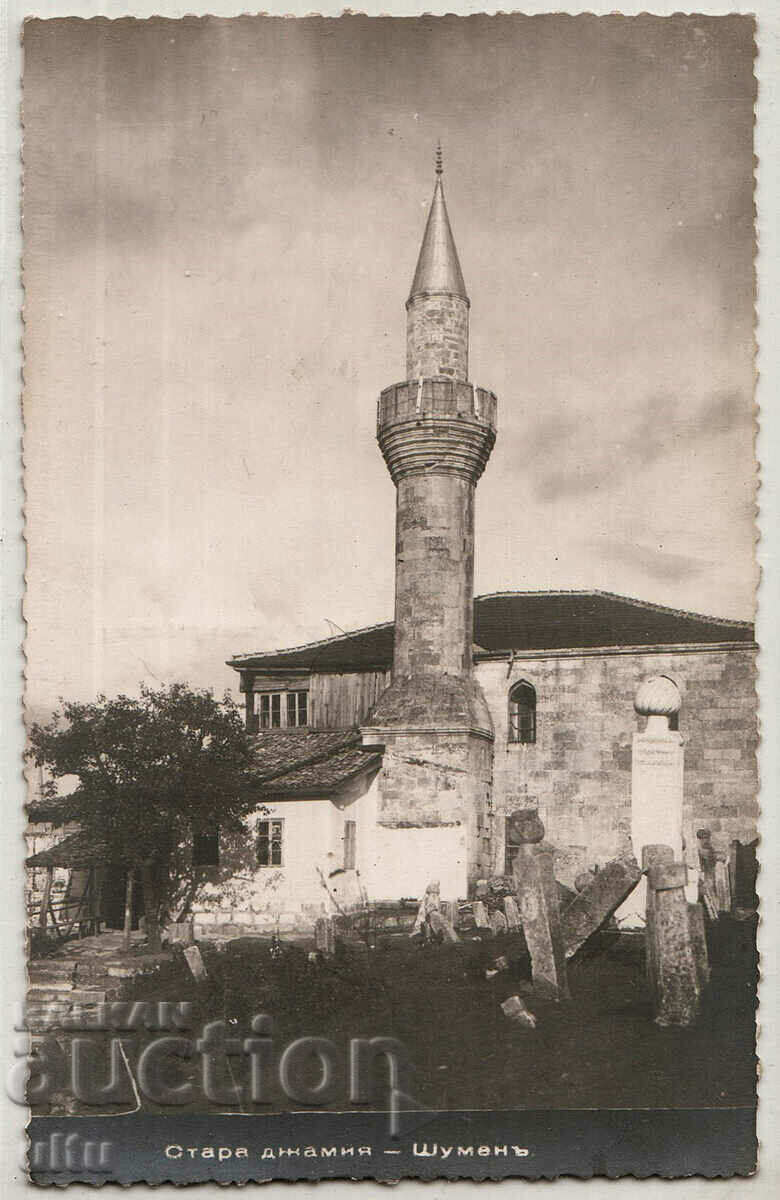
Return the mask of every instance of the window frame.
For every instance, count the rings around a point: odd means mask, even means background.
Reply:
[[[254,693],[253,711],[254,721],[257,731],[281,728],[307,728],[311,726],[310,715],[309,689],[283,689],[274,690],[266,689]]]
[[[526,679],[520,679],[515,682],[510,689],[508,697],[508,727],[507,740],[511,745],[536,745],[538,733],[537,712],[537,689]],[[520,699],[521,694],[528,696],[532,702],[523,703]]]
[[[284,818],[269,817],[260,819],[256,822],[255,841],[255,853],[257,866],[261,869],[276,869],[284,867]],[[278,846],[278,862],[273,862],[275,845]],[[263,861],[261,857],[261,847],[264,847],[264,855],[268,861]],[[278,835],[274,837],[274,826],[278,827]],[[263,828],[267,829],[267,833],[263,833]]]

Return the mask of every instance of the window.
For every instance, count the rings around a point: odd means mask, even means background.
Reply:
[[[303,690],[286,692],[259,692],[259,729],[308,726],[308,691]]]
[[[308,693],[305,691],[287,692],[287,727],[303,726],[307,726]]]
[[[283,865],[282,849],[283,831],[283,820],[278,818],[273,820],[260,820],[257,825],[257,860],[259,866],[270,867]]]
[[[343,865],[345,870],[351,870],[355,869],[356,863],[356,822],[352,820],[346,820],[344,827],[344,861]]]
[[[521,681],[511,689],[509,699],[509,741],[523,744],[536,743],[536,692],[532,685],[525,681]]]
[[[193,866],[204,867],[219,866],[219,832],[218,827],[210,830],[198,830],[193,832],[192,860]]]

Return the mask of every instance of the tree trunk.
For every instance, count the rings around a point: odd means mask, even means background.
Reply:
[[[134,884],[134,868],[129,868],[127,873],[123,937],[123,949],[129,952],[131,943],[132,916]]]
[[[41,929],[46,930],[53,878],[53,867],[46,867],[46,875],[39,916],[39,925]]]
[[[148,950],[153,953],[159,953],[161,949],[161,937],[158,912],[157,892],[151,860],[146,860],[142,865],[141,871],[143,888],[143,896],[147,943]]]

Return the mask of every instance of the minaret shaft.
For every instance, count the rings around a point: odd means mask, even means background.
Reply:
[[[445,206],[439,154],[435,189],[407,308],[407,378],[381,392],[377,416],[377,440],[396,488],[396,578],[393,676],[362,728],[364,746],[382,746],[383,764],[377,783],[377,826],[393,859],[399,895],[422,896],[431,879],[440,878],[443,897],[465,897],[470,883],[491,871],[493,726],[488,706],[472,668],[475,489],[495,442],[496,396],[468,382],[469,302]]]
[[[454,676],[469,676],[472,672],[474,542],[474,485],[469,479],[457,474],[420,473],[400,479],[397,490],[394,674],[403,676],[445,673]]]

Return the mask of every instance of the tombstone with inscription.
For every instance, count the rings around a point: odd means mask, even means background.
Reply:
[[[683,739],[679,732],[670,728],[670,720],[680,711],[681,697],[677,685],[668,676],[659,675],[646,678],[639,686],[634,702],[635,712],[647,718],[645,730],[633,734],[631,788],[631,839],[635,857],[641,863],[643,846],[662,844],[671,848],[674,861],[683,861]],[[617,912],[620,925],[640,928],[644,925],[647,899],[644,878]]]

